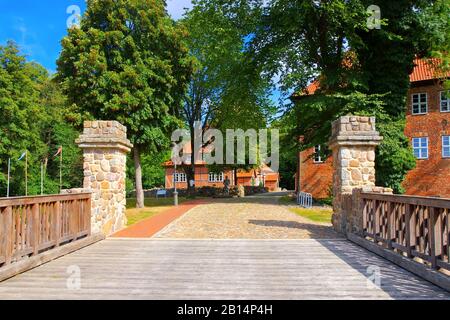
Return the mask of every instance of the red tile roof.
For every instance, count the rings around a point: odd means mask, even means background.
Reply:
[[[450,77],[450,72],[444,73],[440,71],[438,67],[440,63],[440,59],[415,59],[414,62],[415,66],[413,71],[410,76],[410,81],[411,83],[415,82],[435,79],[442,78]]]

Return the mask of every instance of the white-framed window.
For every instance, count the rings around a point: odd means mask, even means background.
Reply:
[[[178,183],[182,183],[187,182],[187,178],[185,173],[180,173],[178,172],[174,174],[174,181]]]
[[[450,136],[442,136],[442,157],[445,158],[450,158]]]
[[[315,145],[314,156],[314,163],[323,163],[323,160],[321,154],[321,147],[322,146],[318,145],[316,147]]]
[[[224,174],[222,173],[209,173],[208,177],[208,181],[211,182],[223,182],[224,180]]]
[[[421,137],[419,138],[413,138],[412,141],[414,156],[418,159],[428,159],[428,137]]]
[[[450,112],[450,90],[448,91],[441,91],[440,94],[440,111],[443,112]]]
[[[427,93],[415,93],[417,94],[412,94],[412,114],[425,114],[428,112],[428,108]]]

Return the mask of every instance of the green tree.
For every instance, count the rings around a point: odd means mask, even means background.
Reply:
[[[434,1],[419,0],[415,1],[377,1],[382,13],[381,29],[370,30],[367,25],[367,8],[373,2],[360,0],[304,1],[277,0],[268,2],[252,43],[252,54],[268,73],[273,74],[280,73],[284,92],[299,92],[295,105],[298,123],[296,135],[305,137],[303,148],[326,143],[331,132],[331,122],[341,116],[349,113],[375,115],[378,119],[378,129],[386,137],[378,150],[377,171],[377,182],[383,185],[392,187],[398,192],[402,192],[401,184],[407,171],[414,167],[415,162],[404,133],[406,96],[409,86],[408,77],[413,67],[414,56],[422,56],[431,51],[430,43],[424,40],[442,30],[442,24],[445,19],[436,19],[437,23],[425,25],[423,16],[433,5]],[[315,80],[320,80],[320,88],[313,97],[301,94],[308,84]]]
[[[183,41],[187,34],[185,30],[174,23],[168,16],[165,10],[165,1],[157,0],[107,0],[103,1],[87,0],[87,9],[82,19],[80,28],[72,28],[62,42],[63,49],[58,62],[58,76],[68,97],[70,103],[87,112],[96,119],[110,119],[117,120],[128,127],[128,134],[134,146],[133,155],[135,167],[135,182],[138,207],[143,207],[143,196],[141,154],[145,152],[155,153],[168,147],[169,142],[168,135],[179,123],[177,119],[186,84],[190,77],[192,64]]]
[[[224,129],[256,129],[266,126],[268,116],[273,109],[268,97],[269,82],[262,78],[259,71],[245,53],[249,35],[254,28],[254,15],[249,8],[251,1],[240,1],[237,5],[221,0],[195,0],[193,9],[186,14],[182,23],[189,31],[188,46],[191,54],[195,60],[195,71],[189,86],[184,102],[182,115],[190,132],[191,144],[191,149],[194,150],[194,126],[196,122],[201,123],[201,129],[204,133],[208,128]],[[195,154],[193,151],[190,163],[184,166],[188,181],[193,179],[195,172]],[[209,169],[216,172],[225,169],[236,169],[243,166],[213,166]]]
[[[62,145],[67,152],[64,158],[63,181],[63,188],[80,187],[82,176],[80,168],[81,162],[81,154],[74,142],[78,133],[71,123],[66,121],[66,116],[70,115],[65,107],[65,100],[58,87],[51,79],[46,69],[35,63],[28,63],[17,47],[13,42],[8,42],[6,46],[0,46],[0,111],[2,115],[0,119],[0,192],[2,196],[6,194],[7,183],[8,159],[11,158],[11,195],[25,195],[25,160],[17,161],[21,154],[26,150],[28,154],[28,195],[40,194],[41,165],[48,159],[48,169],[44,185],[44,193],[59,193],[59,162],[52,159],[51,155]]]

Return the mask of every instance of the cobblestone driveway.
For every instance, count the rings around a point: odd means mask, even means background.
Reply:
[[[154,238],[195,239],[335,239],[341,237],[331,229],[331,225],[315,223],[291,212],[284,206],[278,204],[279,196],[270,195],[247,197],[243,199],[233,199],[217,200],[212,203],[199,206],[193,209],[158,233]]]

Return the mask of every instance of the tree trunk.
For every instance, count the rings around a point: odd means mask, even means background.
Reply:
[[[191,156],[191,163],[186,169],[187,181],[188,185],[187,194],[190,196],[194,196],[195,194],[195,160],[194,151]],[[192,180],[194,181],[194,185],[192,187],[190,181]]]
[[[139,148],[136,145],[133,149],[134,160],[135,170],[135,176],[136,198],[136,208],[143,208],[144,206],[144,193],[142,183],[142,169],[141,165],[140,152]]]

